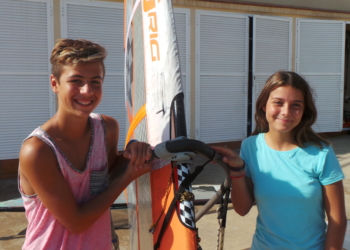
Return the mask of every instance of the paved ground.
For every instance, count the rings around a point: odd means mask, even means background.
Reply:
[[[225,235],[224,249],[237,250],[249,249],[252,236],[254,232],[257,211],[255,206],[247,216],[243,217],[238,216],[229,205]],[[7,250],[19,250],[24,241],[26,227],[27,223],[23,212],[0,212],[0,249]],[[329,138],[333,145],[335,151],[342,167],[346,178],[344,181],[347,215],[350,220],[350,135],[335,137]],[[216,249],[217,243],[217,233],[218,225],[215,206],[196,224],[199,229],[199,235],[202,239],[201,244],[203,250],[212,250]],[[121,250],[129,250],[128,244],[129,238],[128,222],[126,210],[113,210],[112,214],[116,231],[119,236],[121,243]],[[217,167],[209,165],[193,184],[198,186],[205,185],[220,185],[224,177],[220,171],[217,171]],[[19,197],[15,179],[0,180],[0,202]],[[346,242],[345,248],[350,249],[350,242]],[[200,207],[195,208],[200,210]]]

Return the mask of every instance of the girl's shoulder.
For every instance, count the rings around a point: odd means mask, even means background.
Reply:
[[[259,143],[263,140],[264,140],[264,137],[265,133],[260,133],[256,135],[252,135],[248,137],[242,141],[242,144],[247,145]]]
[[[259,148],[263,148],[265,147],[264,134],[266,133],[261,133],[257,135],[253,135],[248,137],[242,141],[241,148],[242,151],[257,152],[255,151]]]
[[[260,133],[256,135],[251,135],[249,136],[245,139],[242,141],[249,141],[256,140],[261,137],[263,137],[265,133]]]
[[[314,166],[323,166],[326,159],[336,159],[336,156],[334,151],[331,145],[322,144],[322,148],[318,146],[314,145],[308,145],[305,147],[299,148],[298,154],[295,156],[300,159],[304,159],[305,162],[309,162],[311,166],[312,161],[313,162],[318,163]]]
[[[328,145],[324,143],[320,143],[322,144],[322,147],[318,146],[319,145],[310,144],[306,144],[306,146],[301,148],[303,149],[301,150],[308,152],[308,153],[313,155],[326,154],[331,151],[332,153],[333,151],[333,149],[331,145]]]

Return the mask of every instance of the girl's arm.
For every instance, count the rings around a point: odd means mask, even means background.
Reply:
[[[70,231],[74,233],[81,233],[90,227],[111,205],[115,200],[128,185],[132,181],[143,174],[151,170],[151,164],[142,164],[152,152],[148,144],[135,142],[131,144],[125,154],[126,158],[132,158],[136,164],[142,167],[135,172],[134,166],[129,164],[125,171],[119,176],[117,181],[114,182],[103,192],[87,202],[82,204],[78,204],[68,184],[61,173],[57,164],[57,159],[52,149],[38,138],[32,137],[24,143],[20,153],[20,173],[22,178],[28,181],[35,193],[47,209]],[[117,121],[111,122],[106,120],[107,136],[114,136],[113,139],[108,138],[107,145],[108,143],[109,162],[118,163],[116,150],[112,151],[117,148],[118,136],[118,126]],[[133,155],[136,151],[137,156]]]
[[[239,215],[243,216],[247,214],[250,210],[254,203],[253,184],[250,177],[242,177],[240,178],[232,178],[231,198],[233,206],[235,210]],[[214,150],[223,156],[223,161],[227,163],[230,167],[243,167],[244,161],[234,152],[228,148],[213,146]],[[237,175],[237,173],[231,172],[233,175]]]
[[[323,186],[323,191],[324,205],[326,212],[328,220],[328,226],[325,245],[325,250],[341,250],[343,245],[346,230],[347,222],[345,210],[344,196],[344,192],[343,185],[342,181],[338,181],[338,182],[328,185]]]
[[[250,177],[243,177],[245,178],[241,178],[232,180],[231,197],[232,203],[235,210],[239,215],[244,216],[248,213],[254,204],[253,187],[253,183]]]

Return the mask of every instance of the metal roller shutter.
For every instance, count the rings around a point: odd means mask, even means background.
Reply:
[[[339,21],[318,20],[306,19],[297,19],[297,46],[296,71],[304,77],[308,82],[313,90],[318,116],[317,120],[313,127],[316,132],[337,132],[342,130],[343,99],[344,73],[344,57],[345,35],[345,21]]]
[[[197,11],[196,50],[196,138],[207,143],[234,141],[242,140],[246,137],[247,105],[248,53],[249,21],[247,16],[236,15],[229,13],[209,11]]]
[[[0,160],[11,159],[17,159],[22,142],[35,128],[41,125],[51,117],[55,111],[55,99],[52,93],[49,82],[50,70],[49,58],[53,44],[52,39],[52,0],[34,0],[28,1],[24,0],[20,1],[14,0],[0,0],[0,17],[2,25],[0,27],[0,77],[1,75],[0,87]]]

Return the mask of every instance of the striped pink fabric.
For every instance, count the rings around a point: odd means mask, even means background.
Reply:
[[[74,234],[67,230],[44,206],[37,195],[27,196],[22,191],[19,179],[19,187],[24,203],[28,225],[25,241],[22,250],[39,250],[43,249],[56,250],[65,250],[90,249],[97,250],[112,249],[111,238],[110,211],[108,210],[89,228],[81,234]],[[106,146],[106,136],[104,123],[102,117],[97,114],[91,114],[89,119],[92,126],[92,137],[88,156],[86,169],[83,172],[78,170],[73,166],[46,132],[39,127],[32,132],[28,138],[35,136],[39,138],[49,145],[55,152],[60,169],[64,177],[69,185],[78,204],[82,204],[106,189],[108,185],[108,168]]]

